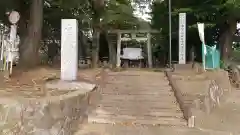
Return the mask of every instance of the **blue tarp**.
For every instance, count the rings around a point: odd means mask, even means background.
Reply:
[[[212,46],[204,45],[203,43],[202,48],[202,54],[203,58],[202,56],[204,62],[202,63],[205,63],[205,69],[216,69],[220,68],[220,54],[219,50],[216,49],[216,45]]]

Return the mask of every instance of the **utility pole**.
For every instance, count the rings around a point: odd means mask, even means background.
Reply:
[[[171,9],[171,0],[169,0],[169,66],[171,69],[172,65],[172,41],[171,43],[172,37],[172,32],[171,34],[172,30],[172,28],[171,25],[172,24],[171,20],[172,22],[171,17],[172,12]]]

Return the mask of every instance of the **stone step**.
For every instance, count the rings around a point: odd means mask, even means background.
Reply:
[[[155,72],[149,73],[151,72],[144,72],[146,73],[139,71],[141,72],[137,71],[136,72],[134,71],[122,71],[121,73],[117,72],[109,72],[108,75],[110,77],[115,77],[119,78],[124,77],[136,77],[143,78],[147,76],[154,78],[161,78],[159,79],[163,78],[166,78],[166,75],[163,73]]]
[[[156,103],[162,102],[177,103],[176,98],[174,97],[168,96],[170,95],[163,94],[163,96],[161,97],[144,98],[137,98],[137,96],[141,96],[142,95],[137,95],[136,98],[126,97],[117,97],[121,94],[114,94],[110,95],[106,95],[99,97],[102,99],[100,100],[108,101],[112,101],[116,102],[114,101],[120,102],[122,101],[126,103],[139,102],[143,103],[146,102],[158,102]]]
[[[154,111],[146,110],[142,111],[136,110],[122,110],[115,108],[98,108],[92,112],[93,114],[106,115],[123,115],[140,116],[146,116],[161,117],[159,116],[167,117],[165,116],[171,117],[171,116],[179,118],[183,118],[183,115],[181,111],[179,110],[168,110]]]
[[[137,125],[129,126],[121,125],[101,124],[85,124],[81,129],[83,130],[79,130],[73,135],[229,135],[231,134],[226,132],[220,131],[210,131],[200,130],[195,128],[191,128],[179,126],[179,127],[173,126],[175,127],[163,126],[147,126]],[[233,134],[231,135],[236,135],[234,134]]]
[[[123,82],[127,80],[129,80],[128,83],[131,82],[147,82],[147,84],[150,83],[154,84],[161,83],[159,84],[163,83],[161,84],[168,83],[169,85],[169,81],[168,78],[162,78],[156,77],[154,78],[150,76],[148,77],[146,76],[142,78],[138,76],[134,77],[122,76],[124,77],[111,77],[107,79],[107,82],[114,82],[118,83],[119,82]],[[153,80],[155,81],[152,81]]]
[[[132,111],[133,112],[137,112],[135,113],[139,112],[139,114],[151,112],[174,112],[172,113],[177,112],[181,112],[181,109],[178,107],[154,107],[148,108],[150,107],[143,106],[132,108],[128,108],[121,106],[115,107],[117,106],[105,106],[107,105],[103,106],[104,105],[96,107],[95,108],[94,110],[98,110],[99,109],[109,111],[116,110],[120,112],[127,112],[125,113],[129,112],[130,115]]]
[[[142,95],[152,96],[156,95],[167,96],[174,96],[174,93],[173,92],[165,91],[127,91],[115,90],[117,91],[113,90],[105,91],[104,90],[100,93],[103,95],[121,95],[125,96],[126,95],[133,95],[137,96]]]
[[[173,96],[168,96],[156,95],[152,96],[146,95],[128,95],[124,96],[120,95],[103,95],[102,94],[101,99],[105,99],[111,101],[113,100],[114,102],[114,100],[119,101],[119,100],[130,101],[138,102],[139,100],[139,102],[144,101],[154,101],[152,102],[156,101],[155,102],[163,101],[167,100],[165,101],[176,101],[176,98]]]
[[[127,87],[110,87],[106,86],[104,90],[103,88],[103,91],[126,91],[133,92],[131,91],[135,92],[133,91],[146,92],[160,92],[158,93],[163,92],[169,92],[173,93],[173,91],[171,87],[159,87],[161,86],[155,87],[141,87],[137,88]]]
[[[164,93],[162,94],[166,93],[170,93],[174,94],[174,91],[170,88],[163,88],[157,89],[153,87],[149,87],[147,88],[143,87],[139,88],[129,88],[131,87],[123,88],[109,87],[105,87],[101,92],[123,92],[127,93],[125,92],[132,93],[154,93],[159,94]],[[150,90],[151,89],[153,90]]]
[[[100,98],[101,101],[98,102],[104,104],[104,103],[109,102],[114,104],[114,102],[119,102],[116,104],[132,104],[136,103],[136,105],[141,104],[146,104],[143,102],[150,103],[158,105],[156,104],[159,103],[159,105],[173,104],[178,106],[178,101],[177,103],[176,99],[172,98],[173,99],[169,98],[165,98],[164,100],[164,98],[157,100],[155,99],[157,98],[149,99],[143,99],[139,98],[133,99],[124,98],[126,99],[121,98],[113,97],[106,99],[105,99],[101,97]],[[189,103],[191,102],[187,102],[185,103]]]
[[[126,88],[122,87],[117,87],[119,88],[113,87],[105,87],[105,89],[103,89],[103,92],[112,92],[116,91],[116,92],[118,91],[123,92],[125,91],[126,93],[126,91],[130,93],[133,92],[140,92],[138,93],[143,92],[152,92],[167,93],[174,93],[172,89],[173,88],[164,87],[166,88],[161,87],[158,89],[149,87],[147,88],[143,87],[139,88],[135,89],[137,88],[125,87]],[[148,90],[151,89],[153,90]]]
[[[178,106],[173,108],[171,107],[160,107],[150,108],[146,106],[142,106],[132,109],[134,108],[128,108],[121,106],[118,107],[114,106],[102,106],[104,105],[96,107],[94,108],[99,109],[109,110],[109,109],[111,110],[112,109],[116,110],[114,109],[121,111],[128,111],[132,112],[130,111],[146,112],[150,111],[153,112],[158,112],[156,111],[160,112],[158,111],[163,112],[181,112],[181,110]]]
[[[155,89],[160,88],[170,88],[171,86],[170,87],[169,82],[161,82],[157,83],[145,82],[144,81],[142,82],[147,84],[143,86],[146,87],[155,87]],[[123,87],[127,87],[125,86],[131,87],[131,84],[135,83],[139,83],[134,81],[129,82],[121,81],[113,81],[115,82],[109,81],[111,82],[106,82],[106,85],[115,85],[124,84]]]
[[[172,117],[153,117],[149,116],[139,117],[127,115],[98,115],[90,114],[88,117],[88,122],[93,123],[113,124],[133,124],[150,125],[161,125],[178,126],[183,126],[187,124],[187,123],[184,119],[180,118]]]
[[[134,112],[138,111],[140,115],[141,114],[145,112],[149,112],[145,110],[148,110],[154,112],[163,112],[161,111],[165,112],[163,111],[172,112],[179,112],[182,110],[177,106],[148,106],[150,107],[144,106],[139,106],[141,105],[135,106],[129,106],[125,107],[127,106],[107,105],[98,105],[98,106],[94,108],[99,109],[106,110],[112,108],[114,109],[112,110],[125,111]]]
[[[130,102],[129,101],[125,101],[125,100],[120,102],[118,101],[101,100],[98,105],[99,107],[104,106],[112,106],[126,108],[136,108],[140,107],[157,108],[165,107],[172,108],[178,108],[178,103],[177,105],[176,101],[168,102],[170,101],[164,101],[164,100],[160,102],[159,102],[143,101],[145,100],[140,101],[138,100]]]
[[[137,78],[133,77],[132,78],[130,77],[127,78],[132,81],[129,82],[147,82],[147,84],[150,83],[155,84],[159,83],[160,84],[169,84],[169,82],[167,78],[158,78],[160,77],[155,78],[149,77],[149,80],[146,80],[146,78],[142,78],[138,77],[136,81],[135,79]],[[124,82],[125,79],[126,81],[126,77],[121,77],[123,78],[116,78],[118,79],[112,78],[108,78],[108,81],[107,82],[111,83],[115,82],[117,83]],[[153,82],[152,80],[157,80]],[[128,81],[127,83],[129,83]]]

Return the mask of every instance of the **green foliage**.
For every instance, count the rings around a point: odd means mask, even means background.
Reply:
[[[174,41],[178,41],[178,14],[184,11],[187,15],[187,53],[189,47],[193,45],[196,46],[200,46],[201,44],[199,40],[199,36],[197,30],[197,23],[202,21],[205,25],[205,39],[208,44],[215,44],[219,42],[219,37],[225,30],[229,28],[229,21],[230,19],[234,20],[238,20],[240,18],[239,14],[240,8],[240,0],[206,0],[202,1],[198,0],[180,0],[176,1],[172,1],[172,15],[171,13],[172,20],[172,38],[173,46],[177,46],[179,44]],[[154,2],[152,6],[152,27],[161,30],[161,38],[163,40],[158,43],[162,46],[168,46],[169,23],[168,18],[169,17],[168,10],[168,1],[163,1],[161,2]],[[195,47],[197,48],[201,49],[201,47]],[[177,52],[175,53],[172,54],[177,54]]]
[[[61,21],[61,19],[65,18],[69,18],[69,19],[73,18],[78,20],[80,29],[84,28],[83,27],[83,26],[88,27],[91,19],[91,13],[90,6],[87,0],[80,0],[82,1],[76,0],[67,0],[69,1],[63,0],[51,0],[53,1],[48,1],[48,5],[44,7],[44,30],[43,28],[44,33],[44,37],[47,38],[56,39],[60,39]]]
[[[240,18],[239,12],[240,10],[240,1],[238,0],[226,0],[225,4],[224,2],[224,6],[226,9],[226,14],[236,18]]]
[[[229,65],[225,62],[222,60],[220,62],[220,68],[223,69],[227,69]]]
[[[133,12],[134,10],[131,5],[130,1],[126,0],[110,0],[106,5],[104,14],[102,16],[102,20],[101,22],[104,27],[108,29],[113,29],[111,28],[119,29],[130,28],[136,25],[137,21],[136,21],[137,19],[133,16]]]
[[[44,25],[43,34],[45,38],[51,38],[55,37],[59,38],[60,30],[60,24],[62,18],[74,18],[79,20],[79,25],[81,29],[92,29],[94,24],[94,18],[98,18],[102,20],[100,25],[105,29],[116,28],[132,28],[140,22],[133,15],[134,10],[131,4],[132,0],[113,0],[105,1],[104,5],[101,5],[102,1],[98,0],[45,0],[44,9]],[[0,20],[7,22],[7,16],[5,15],[6,11],[14,10],[18,10],[22,16],[21,8],[29,9],[29,4],[30,0],[20,0],[22,1],[16,0],[2,0],[0,3]],[[151,1],[139,0],[134,1],[139,4],[145,3]],[[23,19],[29,19],[26,17]]]

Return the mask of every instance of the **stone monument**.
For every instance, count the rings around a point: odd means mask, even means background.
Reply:
[[[78,23],[76,19],[62,19],[61,30],[61,75],[60,80],[50,81],[52,82],[47,83],[47,88],[54,89],[62,90],[66,91],[67,90],[86,89],[91,91],[95,86],[95,85],[77,81],[78,69]]]
[[[65,107],[68,106],[67,110],[68,114],[61,113],[61,117],[64,117],[66,125],[72,125],[71,127],[65,126],[64,123],[59,124],[64,128],[55,127],[50,130],[49,129],[45,130],[48,132],[57,131],[51,135],[57,135],[62,133],[66,135],[72,135],[75,130],[77,130],[77,126],[82,124],[83,119],[85,119],[89,108],[90,102],[90,98],[93,93],[96,87],[94,84],[87,83],[85,82],[79,81],[77,77],[78,75],[78,23],[76,19],[62,19],[61,45],[61,72],[60,81],[59,79],[48,81],[45,88],[52,90],[56,90],[60,92],[67,92],[68,94],[63,95],[57,99],[61,101],[61,102],[65,103]],[[45,132],[41,132],[41,133],[45,135]],[[59,132],[61,129],[61,133]]]
[[[78,27],[77,20],[75,19],[62,19],[61,30],[61,80],[68,81],[72,81],[77,79],[78,57]]]
[[[186,13],[179,13],[179,64],[186,64]]]

